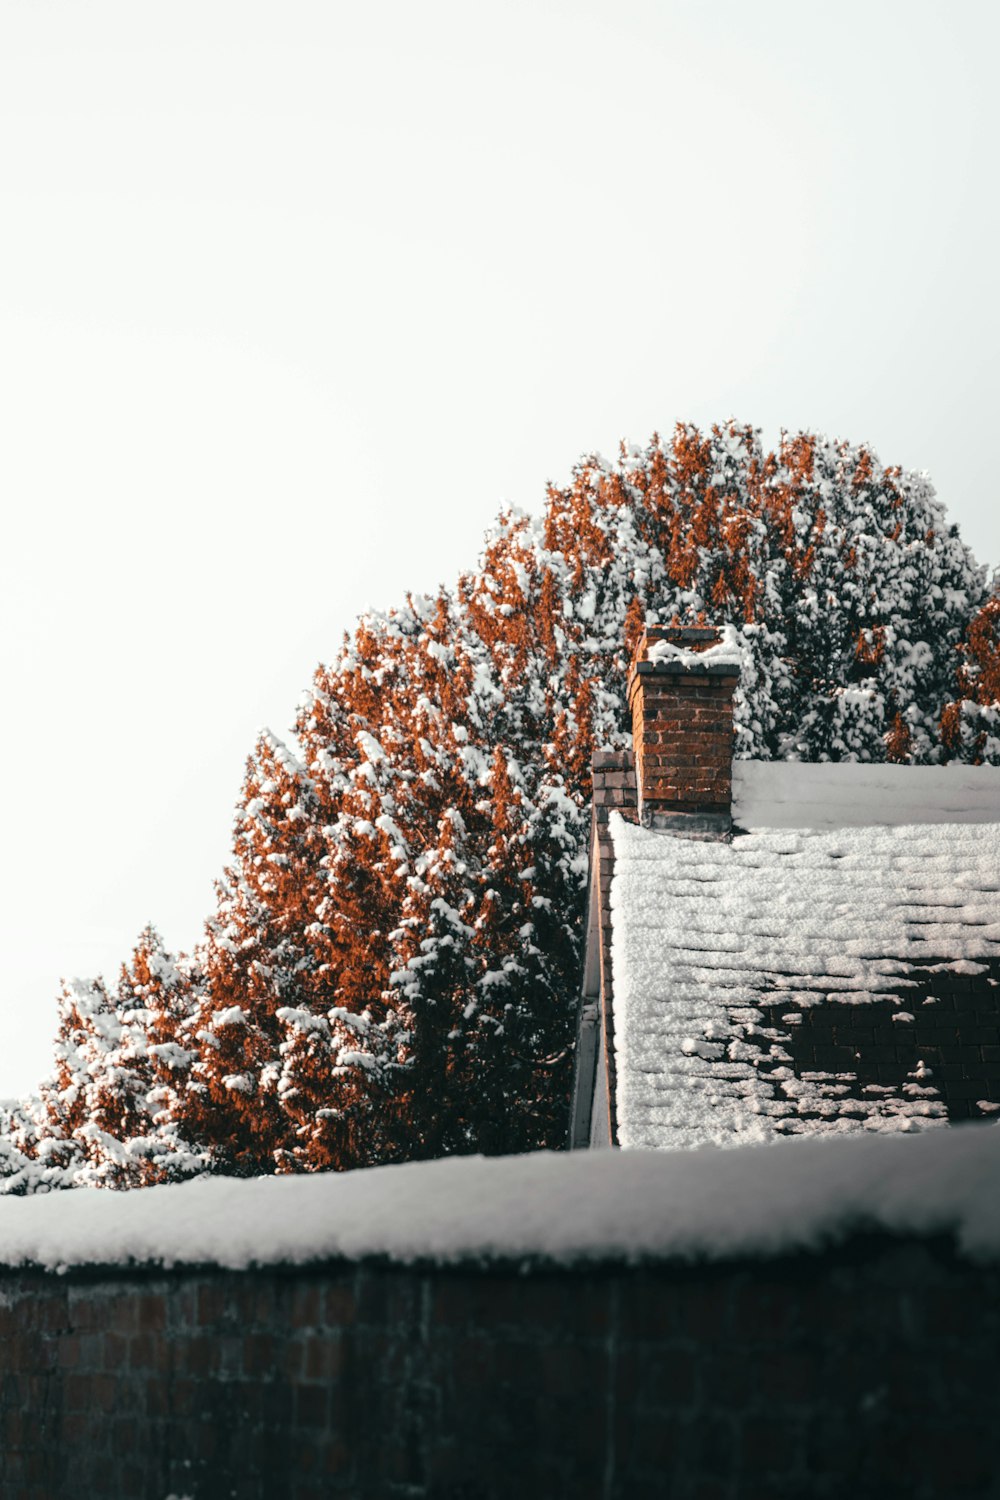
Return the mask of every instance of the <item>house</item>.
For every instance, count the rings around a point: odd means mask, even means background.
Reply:
[[[733,696],[739,680],[739,649],[732,630],[647,628],[628,675],[634,750],[596,753],[585,971],[578,1020],[570,1145],[669,1148],[761,1142],[788,1134],[913,1130],[965,1119],[1000,1119],[1000,767],[733,761]]]

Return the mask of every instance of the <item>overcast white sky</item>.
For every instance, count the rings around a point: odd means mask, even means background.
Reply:
[[[361,608],[454,579],[503,500],[538,509],[547,478],[564,479],[580,453],[732,414],[766,429],[808,427],[874,443],[884,460],[926,469],[982,562],[1000,562],[996,471],[998,50],[1000,7],[985,3],[621,0],[383,3],[230,0],[0,0],[0,465],[4,847],[0,963],[0,1095],[31,1089],[49,1065],[59,976],[115,971],[147,918],[178,948],[196,941],[224,860],[245,757],[261,724],[285,731],[301,691]]]

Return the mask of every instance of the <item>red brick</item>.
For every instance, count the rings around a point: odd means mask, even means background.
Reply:
[[[302,1336],[296,1332],[287,1335],[280,1341],[278,1371],[285,1382],[298,1383],[303,1377],[305,1346]]]
[[[119,1458],[127,1458],[134,1452],[139,1436],[136,1424],[130,1420],[117,1420],[112,1424],[111,1445],[114,1452]]]
[[[146,1471],[141,1464],[132,1462],[123,1465],[121,1471],[121,1482],[123,1494],[134,1496],[141,1494],[145,1483]]]
[[[145,1370],[155,1367],[160,1361],[165,1351],[165,1340],[157,1338],[149,1332],[143,1332],[132,1336],[128,1344],[128,1365],[131,1370]]]
[[[8,1409],[2,1413],[3,1446],[8,1449],[20,1448],[27,1424],[26,1419],[21,1411]]]
[[[32,1323],[35,1328],[44,1332],[58,1332],[68,1327],[68,1310],[65,1297],[57,1294],[49,1294],[39,1299],[33,1306]]]
[[[225,1310],[225,1293],[222,1285],[218,1281],[199,1286],[197,1297],[197,1316],[198,1322],[204,1325],[216,1324],[222,1320]]]
[[[74,1369],[80,1364],[80,1340],[77,1334],[65,1334],[57,1342],[57,1361],[62,1369]],[[5,1355],[9,1360],[9,1343],[5,1343]]]
[[[454,1348],[451,1371],[455,1384],[456,1391],[491,1388],[495,1379],[493,1354],[494,1350],[494,1340],[483,1336],[461,1339]]]
[[[90,1407],[108,1414],[114,1410],[117,1390],[117,1380],[113,1375],[105,1374],[97,1374],[87,1378],[87,1397]]]
[[[195,1451],[198,1458],[204,1463],[208,1463],[215,1457],[218,1447],[218,1435],[216,1427],[211,1423],[203,1421],[195,1428]]]
[[[539,1354],[542,1387],[549,1396],[587,1398],[605,1384],[610,1364],[606,1348],[580,1346],[569,1342],[544,1347]]]
[[[347,1442],[343,1438],[335,1437],[325,1443],[323,1453],[323,1470],[326,1475],[332,1477],[343,1473],[350,1463],[351,1455]]]
[[[124,1336],[118,1333],[109,1332],[104,1334],[101,1343],[101,1363],[102,1369],[111,1373],[115,1373],[126,1365],[128,1342]]]
[[[209,1335],[189,1337],[181,1346],[179,1352],[183,1367],[187,1374],[197,1378],[203,1378],[216,1372],[219,1364],[219,1349],[217,1340]]]
[[[297,1388],[294,1394],[294,1419],[297,1426],[326,1426],[329,1405],[328,1394],[326,1386],[305,1385]]]
[[[203,1402],[202,1386],[196,1381],[188,1378],[177,1378],[172,1381],[167,1394],[171,1412],[182,1419],[190,1417],[200,1412]]]
[[[61,1433],[63,1441],[69,1445],[74,1445],[82,1444],[93,1433],[93,1425],[90,1415],[81,1410],[64,1412],[61,1422]]]
[[[120,1334],[127,1334],[135,1331],[137,1324],[137,1300],[132,1293],[125,1291],[115,1294],[106,1305],[104,1328]]]
[[[144,1332],[160,1332],[166,1327],[166,1300],[162,1293],[148,1293],[138,1297],[136,1301],[136,1319],[138,1328]]]
[[[300,1328],[316,1326],[321,1320],[321,1293],[319,1285],[314,1282],[297,1283],[293,1289],[292,1306],[292,1321],[295,1326]]]
[[[75,1374],[69,1374],[65,1379],[63,1386],[66,1407],[69,1412],[80,1413],[88,1411],[90,1406],[91,1377]]]
[[[144,1395],[143,1408],[148,1418],[156,1419],[168,1416],[171,1411],[174,1386],[166,1381],[155,1377],[147,1380],[143,1388]]]
[[[304,1379],[328,1381],[338,1378],[343,1371],[345,1363],[345,1350],[341,1339],[337,1335],[322,1334],[310,1338],[304,1343],[302,1366]]]
[[[243,1368],[244,1374],[250,1377],[264,1376],[269,1377],[274,1375],[277,1355],[275,1339],[272,1334],[254,1333],[246,1335],[244,1341]]]

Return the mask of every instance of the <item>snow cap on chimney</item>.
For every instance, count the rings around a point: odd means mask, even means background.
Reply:
[[[640,818],[643,824],[697,836],[725,836],[731,829],[733,729],[733,695],[740,675],[741,649],[735,628],[652,626],[641,637],[628,676],[628,697],[632,717]]]

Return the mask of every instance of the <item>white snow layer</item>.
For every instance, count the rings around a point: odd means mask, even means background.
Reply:
[[[938,965],[969,973],[985,972],[984,960],[1000,960],[1000,823],[757,831],[726,842],[701,842],[639,827],[611,815],[615,862],[611,893],[617,1120],[621,1146],[666,1148],[749,1143],[796,1131],[908,1130],[943,1122],[945,1111],[935,1089],[865,1090],[865,1097],[850,1097],[854,1074],[793,1073],[789,1030],[766,1025],[760,1006],[783,1005],[790,1013],[832,1000],[855,1004],[898,1000],[913,969]]]
[[[655,1258],[716,1259],[817,1249],[862,1230],[910,1234],[954,1234],[959,1251],[975,1259],[1000,1259],[1000,1130],[977,1123],[922,1136],[788,1141],[765,1150],[726,1151],[541,1153],[501,1158],[467,1157],[314,1176],[246,1179],[214,1178],[118,1193],[84,1189],[0,1200],[0,1264],[63,1271],[73,1267],[127,1265],[217,1265],[231,1268],[382,1256],[396,1262],[539,1258],[564,1263]]]
[[[805,827],[817,830],[866,825],[897,826],[909,824],[976,823],[1000,820],[1000,766],[969,766],[956,764],[934,767],[889,764],[819,763],[750,760],[733,762],[733,820],[743,829]]]
[[[730,665],[737,668],[742,667],[743,651],[739,636],[734,626],[728,624],[722,627],[719,640],[700,651],[663,639],[655,640],[647,649],[647,659],[651,662],[675,662],[690,668],[703,668],[710,663],[716,665]]]

